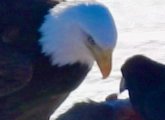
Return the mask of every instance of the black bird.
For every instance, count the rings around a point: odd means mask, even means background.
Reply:
[[[150,58],[140,55],[136,55],[129,59],[125,62],[121,69],[122,73],[124,79],[121,82],[121,91],[122,91],[127,88],[129,92],[130,99],[133,106],[137,112],[139,112],[145,120],[164,120],[165,116],[165,103],[164,105],[165,97],[165,65],[162,64],[152,60]]]
[[[47,120],[53,111],[62,103],[72,90],[74,90],[83,80],[92,67],[94,61],[96,61],[102,73],[104,78],[108,77],[111,70],[112,53],[116,43],[117,35],[115,24],[110,11],[103,5],[97,2],[61,2],[53,0],[0,0],[0,52],[4,54],[0,54],[0,120]]]

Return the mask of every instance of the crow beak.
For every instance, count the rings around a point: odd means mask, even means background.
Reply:
[[[128,88],[126,88],[125,78],[123,76],[120,83],[120,93],[121,93]]]

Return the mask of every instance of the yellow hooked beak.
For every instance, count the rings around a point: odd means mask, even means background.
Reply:
[[[104,79],[108,77],[111,71],[112,67],[112,51],[103,51],[100,53],[96,55],[98,56],[95,56],[96,61],[99,67],[102,74],[103,78]]]
[[[111,71],[112,67],[112,49],[104,50],[101,49],[97,47],[92,47],[91,49],[91,53],[92,52],[95,59],[99,67],[102,74],[103,78],[104,79],[108,77]]]

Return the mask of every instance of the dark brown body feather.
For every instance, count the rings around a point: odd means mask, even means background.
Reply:
[[[0,38],[1,52],[7,55],[6,59],[9,64],[3,64],[5,66],[8,73],[6,76],[2,75],[4,78],[1,77],[0,86],[2,83],[2,81],[6,79],[5,77],[9,76],[15,72],[16,68],[20,73],[20,70],[27,71],[29,72],[22,72],[23,77],[17,80],[16,84],[23,81],[20,85],[21,87],[17,86],[13,86],[14,90],[10,89],[12,91],[0,96],[0,120],[47,120],[55,108],[57,108],[73,89],[75,89],[82,81],[85,77],[89,70],[88,65],[77,63],[71,65],[67,65],[60,67],[56,65],[52,66],[50,62],[49,57],[45,57],[41,52],[41,49],[38,43],[39,38],[42,37],[38,31],[38,30],[44,21],[44,17],[52,7],[54,7],[59,2],[48,0],[0,0]],[[12,68],[13,70],[9,75],[9,65],[12,64],[16,66]],[[15,85],[5,81],[5,87]],[[0,66],[3,61],[4,57],[0,55]],[[0,67],[0,72],[1,74],[2,69]],[[4,49],[3,46],[8,46]],[[7,53],[6,49],[10,50]],[[17,61],[15,63],[12,61]],[[2,84],[2,88],[4,87]],[[1,87],[0,90],[1,93]]]

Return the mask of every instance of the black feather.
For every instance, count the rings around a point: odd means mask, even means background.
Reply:
[[[56,120],[113,120],[113,114],[114,114],[112,109],[114,108],[111,107],[104,103],[106,102],[99,103],[92,101],[88,102],[85,102],[77,103],[65,113],[59,116]]]
[[[38,41],[41,36],[38,30],[44,21],[44,17],[52,7],[59,3],[57,0],[0,0],[0,43],[2,43],[1,49],[1,53],[0,57],[1,64],[5,56],[1,56],[2,55],[7,55],[6,59],[11,65],[13,61],[17,61],[16,66],[17,67],[13,67],[13,72],[17,68],[20,73],[21,68],[20,66],[31,68],[32,65],[32,70],[30,73],[26,72],[23,77],[26,77],[26,80],[22,79],[18,81],[10,79],[10,80],[6,79],[8,75],[12,74],[3,75],[3,79],[0,75],[1,79],[0,84],[2,87],[0,90],[5,89],[4,85],[8,87],[8,85],[14,85],[13,83],[18,83],[12,88],[17,89],[9,93],[11,94],[0,95],[0,120],[47,120],[51,114],[58,105],[67,97],[69,93],[77,87],[82,81],[85,77],[89,71],[89,65],[79,63],[69,64],[60,67],[56,65],[52,66],[49,58],[44,56],[41,52],[41,48]],[[19,87],[17,85],[21,80],[24,83],[20,83],[21,89],[18,90]],[[7,71],[10,71],[8,65],[5,65]],[[14,77],[17,73],[12,72]],[[33,77],[29,80],[29,76]],[[6,49],[2,47],[7,46]],[[0,68],[0,72],[3,70]],[[17,65],[20,65],[18,68]],[[14,55],[13,57],[10,55]]]
[[[165,103],[164,105],[165,97],[165,65],[161,64],[146,57],[141,55],[136,55],[129,59],[125,62],[121,69],[124,79],[125,77],[126,86],[128,89],[130,97],[130,99],[134,107],[144,118],[144,120],[164,120],[165,116]]]

